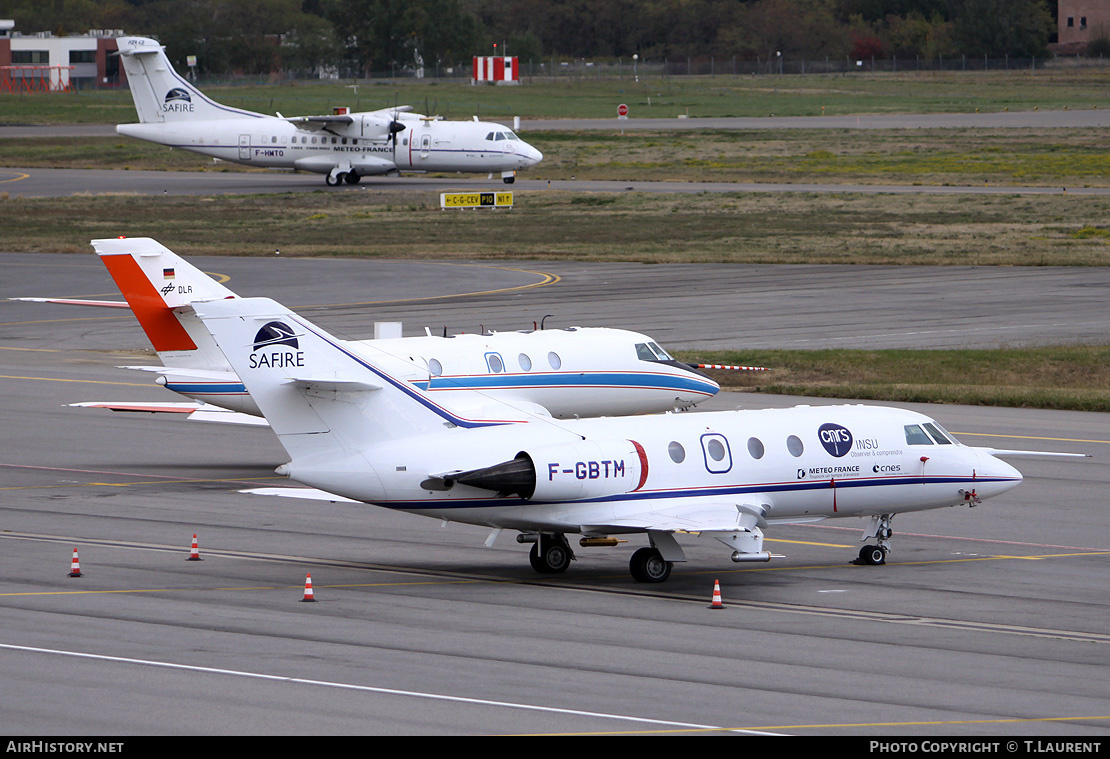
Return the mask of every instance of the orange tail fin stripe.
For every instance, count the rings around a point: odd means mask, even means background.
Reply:
[[[133,257],[129,255],[109,255],[101,257],[113,279],[130,306],[156,351],[196,350],[197,347]]]

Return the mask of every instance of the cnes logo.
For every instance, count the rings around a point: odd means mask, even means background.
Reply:
[[[303,366],[304,354],[299,349],[299,342],[292,328],[281,322],[274,321],[266,324],[255,335],[252,352],[248,362],[251,369],[265,367],[278,368]]]

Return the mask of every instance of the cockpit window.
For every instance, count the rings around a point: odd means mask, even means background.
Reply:
[[[923,425],[932,438],[940,445],[947,445],[952,443],[952,440],[942,432],[938,425],[934,423],[927,423]]]
[[[495,140],[494,139],[494,132],[489,132],[491,133],[488,133],[485,139],[491,141]]]
[[[503,134],[505,135],[505,139],[514,140],[519,139],[514,133],[510,131],[507,131]]]
[[[636,344],[637,357],[641,360],[648,361],[669,361],[673,360],[671,356],[654,342],[646,343]]]
[[[505,134],[500,132],[499,131],[496,135],[495,139],[498,141],[502,141],[506,139]]]
[[[906,425],[904,426],[907,445],[933,445],[933,441],[929,437],[922,429],[920,425]]]

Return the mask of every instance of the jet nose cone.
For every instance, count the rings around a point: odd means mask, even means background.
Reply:
[[[987,495],[995,495],[1010,490],[1022,482],[1023,476],[1020,471],[1008,463],[984,451],[978,451],[979,468],[977,472],[977,477],[986,481],[983,489],[988,490]]]
[[[523,154],[528,166],[532,166],[538,164],[543,158],[542,152],[530,145],[525,144]]]

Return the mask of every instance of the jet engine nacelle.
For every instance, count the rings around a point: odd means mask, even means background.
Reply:
[[[641,487],[646,479],[648,464],[642,446],[630,440],[609,440],[605,441],[589,441],[541,447],[519,452],[513,460],[489,467],[462,473],[453,477],[455,482],[507,494],[515,494],[527,500],[541,502],[562,502],[612,496],[634,491]]]

